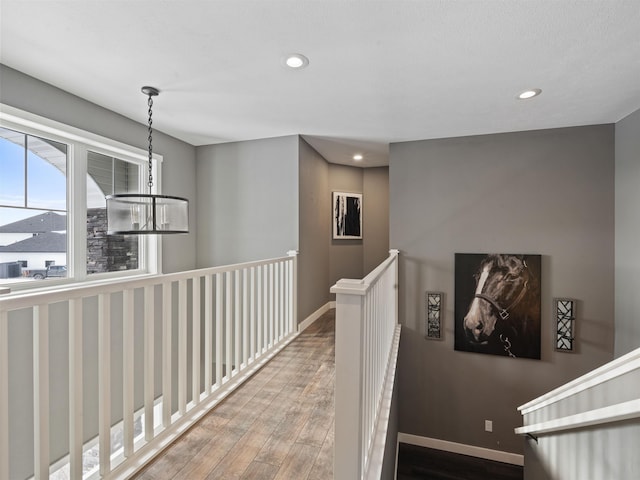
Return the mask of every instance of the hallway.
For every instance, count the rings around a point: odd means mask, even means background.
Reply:
[[[185,479],[194,480],[206,479],[281,480],[327,480],[333,478],[335,346],[335,310],[330,310],[303,332],[270,362],[133,478],[141,480]]]

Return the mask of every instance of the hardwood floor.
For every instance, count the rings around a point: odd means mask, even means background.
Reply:
[[[319,319],[302,333],[277,356],[133,478],[143,480],[183,479],[188,480],[213,479],[272,480],[327,480],[333,478],[334,406],[335,361],[334,357],[335,319],[333,309]]]
[[[133,477],[138,480],[164,480],[173,479],[196,480],[333,480],[335,352],[335,319],[333,309],[319,319],[235,392],[221,403],[143,470]],[[523,480],[522,468],[400,443],[398,455],[398,480]]]
[[[453,453],[400,443],[398,453],[398,480],[523,480],[523,467]]]

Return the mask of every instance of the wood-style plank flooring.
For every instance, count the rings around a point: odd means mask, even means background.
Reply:
[[[207,479],[280,480],[333,480],[334,408],[335,361],[334,355],[335,333],[335,319],[333,309],[316,321],[243,385],[215,408],[143,470],[133,477],[140,480],[186,479],[191,480]]]

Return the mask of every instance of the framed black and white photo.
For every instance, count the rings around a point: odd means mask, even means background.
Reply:
[[[462,254],[456,253],[455,261],[455,350],[506,356],[513,358],[525,358],[540,359],[541,347],[541,297],[540,292],[541,256],[525,254]]]
[[[362,194],[355,193],[333,192],[332,212],[333,232],[333,239],[362,239]]]

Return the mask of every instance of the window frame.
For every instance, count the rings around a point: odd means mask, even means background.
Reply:
[[[15,130],[19,132],[68,145],[67,164],[67,267],[68,277],[63,279],[51,279],[47,281],[47,287],[75,283],[105,280],[128,277],[160,274],[162,272],[161,237],[154,235],[141,235],[139,239],[139,269],[131,270],[87,274],[87,234],[86,230],[87,208],[87,169],[89,151],[131,162],[141,167],[139,179],[141,193],[147,191],[146,183],[148,164],[148,151],[47,118],[0,103],[0,127]],[[162,155],[154,153],[152,157],[152,173],[154,181],[151,193],[157,194],[161,193],[161,166],[163,159]],[[7,286],[14,290],[43,288],[42,282],[0,283],[0,285]]]

